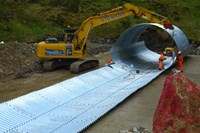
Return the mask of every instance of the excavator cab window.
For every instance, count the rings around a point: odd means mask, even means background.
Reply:
[[[57,38],[46,38],[46,43],[58,43],[58,42]]]
[[[74,39],[74,34],[67,34],[66,38],[66,42],[68,42],[72,43],[73,37]]]

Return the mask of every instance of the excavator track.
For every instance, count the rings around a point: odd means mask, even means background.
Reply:
[[[52,60],[44,61],[43,64],[43,69],[46,71],[52,71],[58,68],[69,68],[69,67],[74,61],[78,61],[76,60],[72,59],[74,60]]]
[[[43,65],[44,70],[47,71],[52,71],[61,66],[62,66],[62,62],[60,61],[54,60],[50,60],[52,61],[45,61]]]
[[[99,61],[94,59],[88,59],[86,60],[80,60],[75,62],[71,64],[70,69],[71,72],[74,73],[78,73],[89,69],[97,67],[99,65]]]
[[[54,61],[46,61],[45,63],[44,61],[43,68],[45,71],[52,71],[53,69],[53,67]]]

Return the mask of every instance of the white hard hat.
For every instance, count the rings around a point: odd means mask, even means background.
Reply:
[[[181,54],[181,51],[178,51],[178,54]]]

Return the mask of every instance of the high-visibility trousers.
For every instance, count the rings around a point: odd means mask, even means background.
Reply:
[[[159,70],[163,69],[163,61],[159,60],[158,70],[159,68]]]
[[[178,61],[177,65],[178,69],[182,71],[183,73],[183,66],[182,61]]]

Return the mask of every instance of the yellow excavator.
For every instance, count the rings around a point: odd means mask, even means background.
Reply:
[[[94,59],[85,59],[86,55],[87,55],[86,50],[86,43],[88,36],[89,33],[91,29],[97,26],[117,20],[128,16],[133,15],[137,17],[142,18],[148,21],[160,24],[162,24],[165,28],[173,30],[173,27],[168,18],[146,9],[136,6],[127,3],[120,7],[101,13],[100,13],[95,16],[90,17],[82,23],[82,25],[76,30],[67,30],[63,40],[65,41],[60,42],[55,38],[47,38],[45,41],[38,43],[37,48],[37,55],[41,60],[42,58],[42,63],[45,70],[52,70],[60,66],[69,66],[72,73],[78,73],[87,69],[89,69],[95,67],[99,65],[99,61]]]

